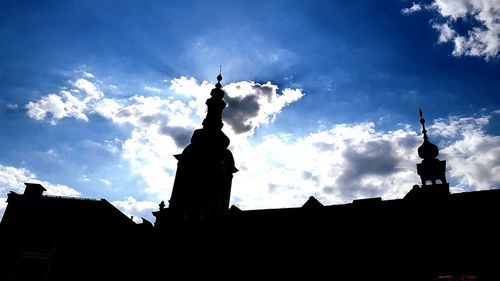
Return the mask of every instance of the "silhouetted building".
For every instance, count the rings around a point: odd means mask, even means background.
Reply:
[[[122,242],[121,237],[130,237],[137,228],[136,224],[129,218],[104,199],[99,200],[56,196],[43,196],[45,189],[41,184],[26,183],[24,194],[19,194],[12,192],[8,194],[8,204],[1,222],[0,234],[2,239],[1,252],[2,258],[0,280],[73,280],[78,277],[106,276],[110,269],[115,271],[132,260],[123,258],[130,247]]]
[[[210,279],[288,279],[295,278],[345,280],[481,280],[500,280],[500,232],[498,225],[500,210],[500,190],[492,190],[451,194],[445,176],[446,162],[437,159],[438,147],[429,141],[421,109],[420,114],[424,140],[417,153],[424,160],[416,166],[423,185],[415,185],[402,200],[383,200],[379,197],[355,200],[348,204],[325,206],[312,196],[301,207],[263,210],[241,210],[235,206],[229,206],[232,175],[237,171],[231,152],[227,149],[229,140],[222,131],[222,112],[225,106],[219,73],[216,86],[207,102],[208,112],[201,129],[195,130],[191,142],[177,158],[179,162],[169,207],[162,201],[154,215],[156,219],[154,226],[146,221],[137,225],[105,200],[81,199],[43,196],[44,188],[38,184],[27,184],[24,195],[9,193],[8,205],[0,226],[2,241],[0,280],[71,280],[136,279],[145,280],[205,278]]]
[[[234,165],[234,161],[231,151],[227,148],[230,142],[229,138],[222,132],[222,112],[226,105],[223,99],[224,93],[221,84],[222,76],[219,72],[215,88],[210,93],[211,97],[205,102],[208,108],[206,117],[203,122],[203,128],[195,130],[191,139],[191,143],[184,149],[183,153],[175,156],[178,161],[178,166],[168,211],[168,220],[184,223],[207,219],[224,213],[229,207],[231,185],[233,174],[238,171]],[[160,213],[156,213],[158,226],[164,218],[160,214]]]

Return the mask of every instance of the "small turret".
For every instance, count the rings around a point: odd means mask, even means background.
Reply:
[[[425,127],[425,120],[422,111],[419,107],[420,122],[422,126],[423,137],[424,141],[422,145],[418,149],[418,153],[419,157],[423,159],[421,163],[417,165],[417,171],[420,177],[421,177],[422,185],[427,186],[430,181],[430,185],[443,184],[447,184],[445,175],[446,165],[446,161],[442,161],[436,158],[439,154],[438,147],[434,144],[430,142],[427,135],[427,131]]]

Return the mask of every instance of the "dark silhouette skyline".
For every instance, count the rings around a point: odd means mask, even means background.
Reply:
[[[244,210],[229,205],[232,175],[237,171],[231,151],[227,149],[230,140],[222,131],[222,113],[226,105],[219,74],[217,83],[206,103],[209,110],[201,128],[194,131],[190,144],[177,156],[178,167],[169,205],[162,201],[154,215],[156,219],[154,224],[146,220],[138,225],[104,199],[67,198],[43,195],[45,189],[41,184],[26,183],[24,194],[8,193],[8,204],[0,226],[2,248],[0,280],[106,280],[131,279],[150,280],[200,277],[208,279],[279,278],[325,278],[337,280],[437,280],[473,278],[477,280],[499,280],[498,255],[500,248],[497,222],[500,211],[500,190],[491,190],[450,194],[445,174],[446,161],[437,159],[439,148],[428,139],[423,112],[419,110],[424,142],[418,149],[418,154],[423,160],[415,166],[423,184],[415,185],[403,199],[383,200],[379,197],[355,200],[351,203],[325,206],[312,196],[299,208]]]

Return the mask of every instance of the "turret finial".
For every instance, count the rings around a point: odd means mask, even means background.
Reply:
[[[434,158],[438,156],[438,150],[437,146],[429,142],[427,134],[427,131],[425,127],[425,119],[423,118],[423,114],[421,108],[419,107],[420,122],[422,126],[422,130],[424,142],[418,149],[418,153],[421,158],[424,159],[430,159]]]
[[[426,127],[425,129],[425,119],[423,117],[423,113],[420,107],[419,108],[420,122],[422,126],[422,131],[424,140],[427,140],[428,139]]]

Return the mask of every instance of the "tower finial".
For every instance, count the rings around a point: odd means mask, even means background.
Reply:
[[[222,86],[220,82],[222,79],[222,73],[221,75],[222,67],[222,63],[220,66],[219,73],[217,77],[217,81],[218,81],[215,86],[216,86],[216,88],[220,89]]]

